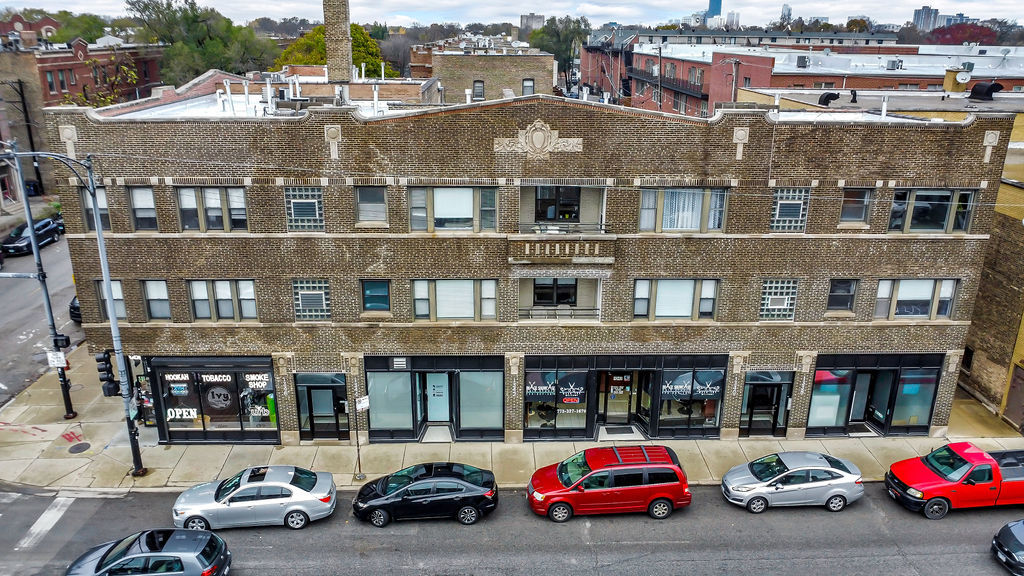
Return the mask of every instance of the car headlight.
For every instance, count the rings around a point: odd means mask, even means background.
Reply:
[[[912,488],[907,488],[906,492],[909,495],[916,498],[923,499],[924,495],[922,491]]]
[[[543,501],[545,497],[545,495],[541,493],[537,492],[533,492],[533,497],[539,502]]]
[[[748,492],[752,490],[757,486],[754,485],[742,485],[731,488],[732,491],[739,492]]]
[[[364,508],[368,506],[368,505],[369,504],[355,500],[354,499],[353,504],[356,508],[364,509],[362,508]]]

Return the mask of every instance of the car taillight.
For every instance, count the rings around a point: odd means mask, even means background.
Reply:
[[[856,478],[855,484],[863,484],[863,482],[862,478],[858,478],[857,480]]]
[[[322,498],[319,498],[320,501],[325,503],[329,503],[331,501],[332,495],[328,494],[328,495]]]
[[[485,497],[489,498],[493,497],[495,493],[495,489],[492,488],[485,493],[484,494]]]
[[[214,564],[209,567],[202,572],[200,576],[212,576],[217,572],[218,568],[218,566]]]

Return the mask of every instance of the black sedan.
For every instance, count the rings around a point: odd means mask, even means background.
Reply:
[[[23,223],[15,228],[2,243],[2,251],[7,254],[28,254],[32,253],[30,234],[27,225]],[[56,243],[60,238],[60,229],[53,219],[45,218],[35,222],[36,239],[40,247],[50,243]]]
[[[228,574],[231,561],[231,554],[223,540],[213,532],[188,530],[160,529],[139,532],[119,540],[102,544],[91,549],[68,566],[65,576],[106,576],[128,574],[147,574],[170,573],[186,576],[223,576]]]
[[[378,527],[383,527],[393,519],[430,518],[455,518],[464,525],[474,524],[482,515],[488,514],[497,507],[498,495],[494,474],[490,471],[459,463],[443,462],[418,464],[365,484],[353,501],[353,511],[355,516]]]
[[[1013,574],[1018,575],[1024,575],[1024,520],[1017,520],[1004,525],[994,537],[991,547],[999,562]]]

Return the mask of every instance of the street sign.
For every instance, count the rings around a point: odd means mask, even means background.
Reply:
[[[356,406],[358,412],[363,412],[369,410],[370,403],[369,396],[360,396],[362,397],[357,397]]]
[[[61,351],[48,351],[47,354],[49,367],[54,368],[64,368],[66,365],[65,354]]]

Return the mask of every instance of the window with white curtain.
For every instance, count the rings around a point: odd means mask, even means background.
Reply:
[[[133,220],[135,230],[157,230],[157,219],[153,191],[151,187],[134,187],[130,189],[130,195]]]
[[[250,320],[256,319],[256,311],[254,287],[254,280],[193,280],[188,282],[192,308],[193,318],[197,320],[231,321]]]
[[[122,319],[126,318],[126,311],[122,288],[122,284],[120,280],[111,280],[111,292],[117,318]],[[103,321],[108,320],[106,300],[104,294],[103,285],[102,281],[97,281],[96,285],[99,298],[99,305],[100,315]]]
[[[727,190],[723,189],[701,188],[652,188],[641,190],[641,206],[639,226],[640,231],[668,232],[673,231],[688,231],[697,232],[722,231],[724,226]]]
[[[461,279],[457,280],[413,280],[414,317],[418,319],[440,320],[449,319],[463,319],[476,320],[496,318],[496,280],[486,280]]]
[[[492,231],[496,230],[496,192],[494,188],[455,187],[438,187],[436,188],[410,188],[410,230],[415,231],[436,231],[455,230]]]
[[[718,281],[713,279],[639,279],[635,281],[634,304],[634,317],[650,319],[713,319],[715,315]]]
[[[95,187],[97,205],[101,223],[103,230],[111,230],[109,212],[104,187]],[[82,188],[80,194],[82,205],[84,209],[84,221],[88,231],[95,231],[94,219],[93,200],[87,189]]]
[[[913,318],[926,319],[947,318],[951,317],[957,282],[953,279],[899,279],[893,280],[885,279],[879,281],[877,292],[875,311],[875,318],[890,319]]]
[[[192,188],[179,188],[177,192],[181,230],[208,231],[214,230],[243,231],[247,230],[247,220],[244,188],[233,188],[205,187],[200,189]]]
[[[365,186],[356,188],[357,212],[357,220],[360,222],[387,222],[386,197],[386,187],[382,186]]]
[[[143,281],[143,289],[146,305],[148,319],[170,319],[171,317],[168,291],[166,281],[160,280],[151,280],[147,281]]]

